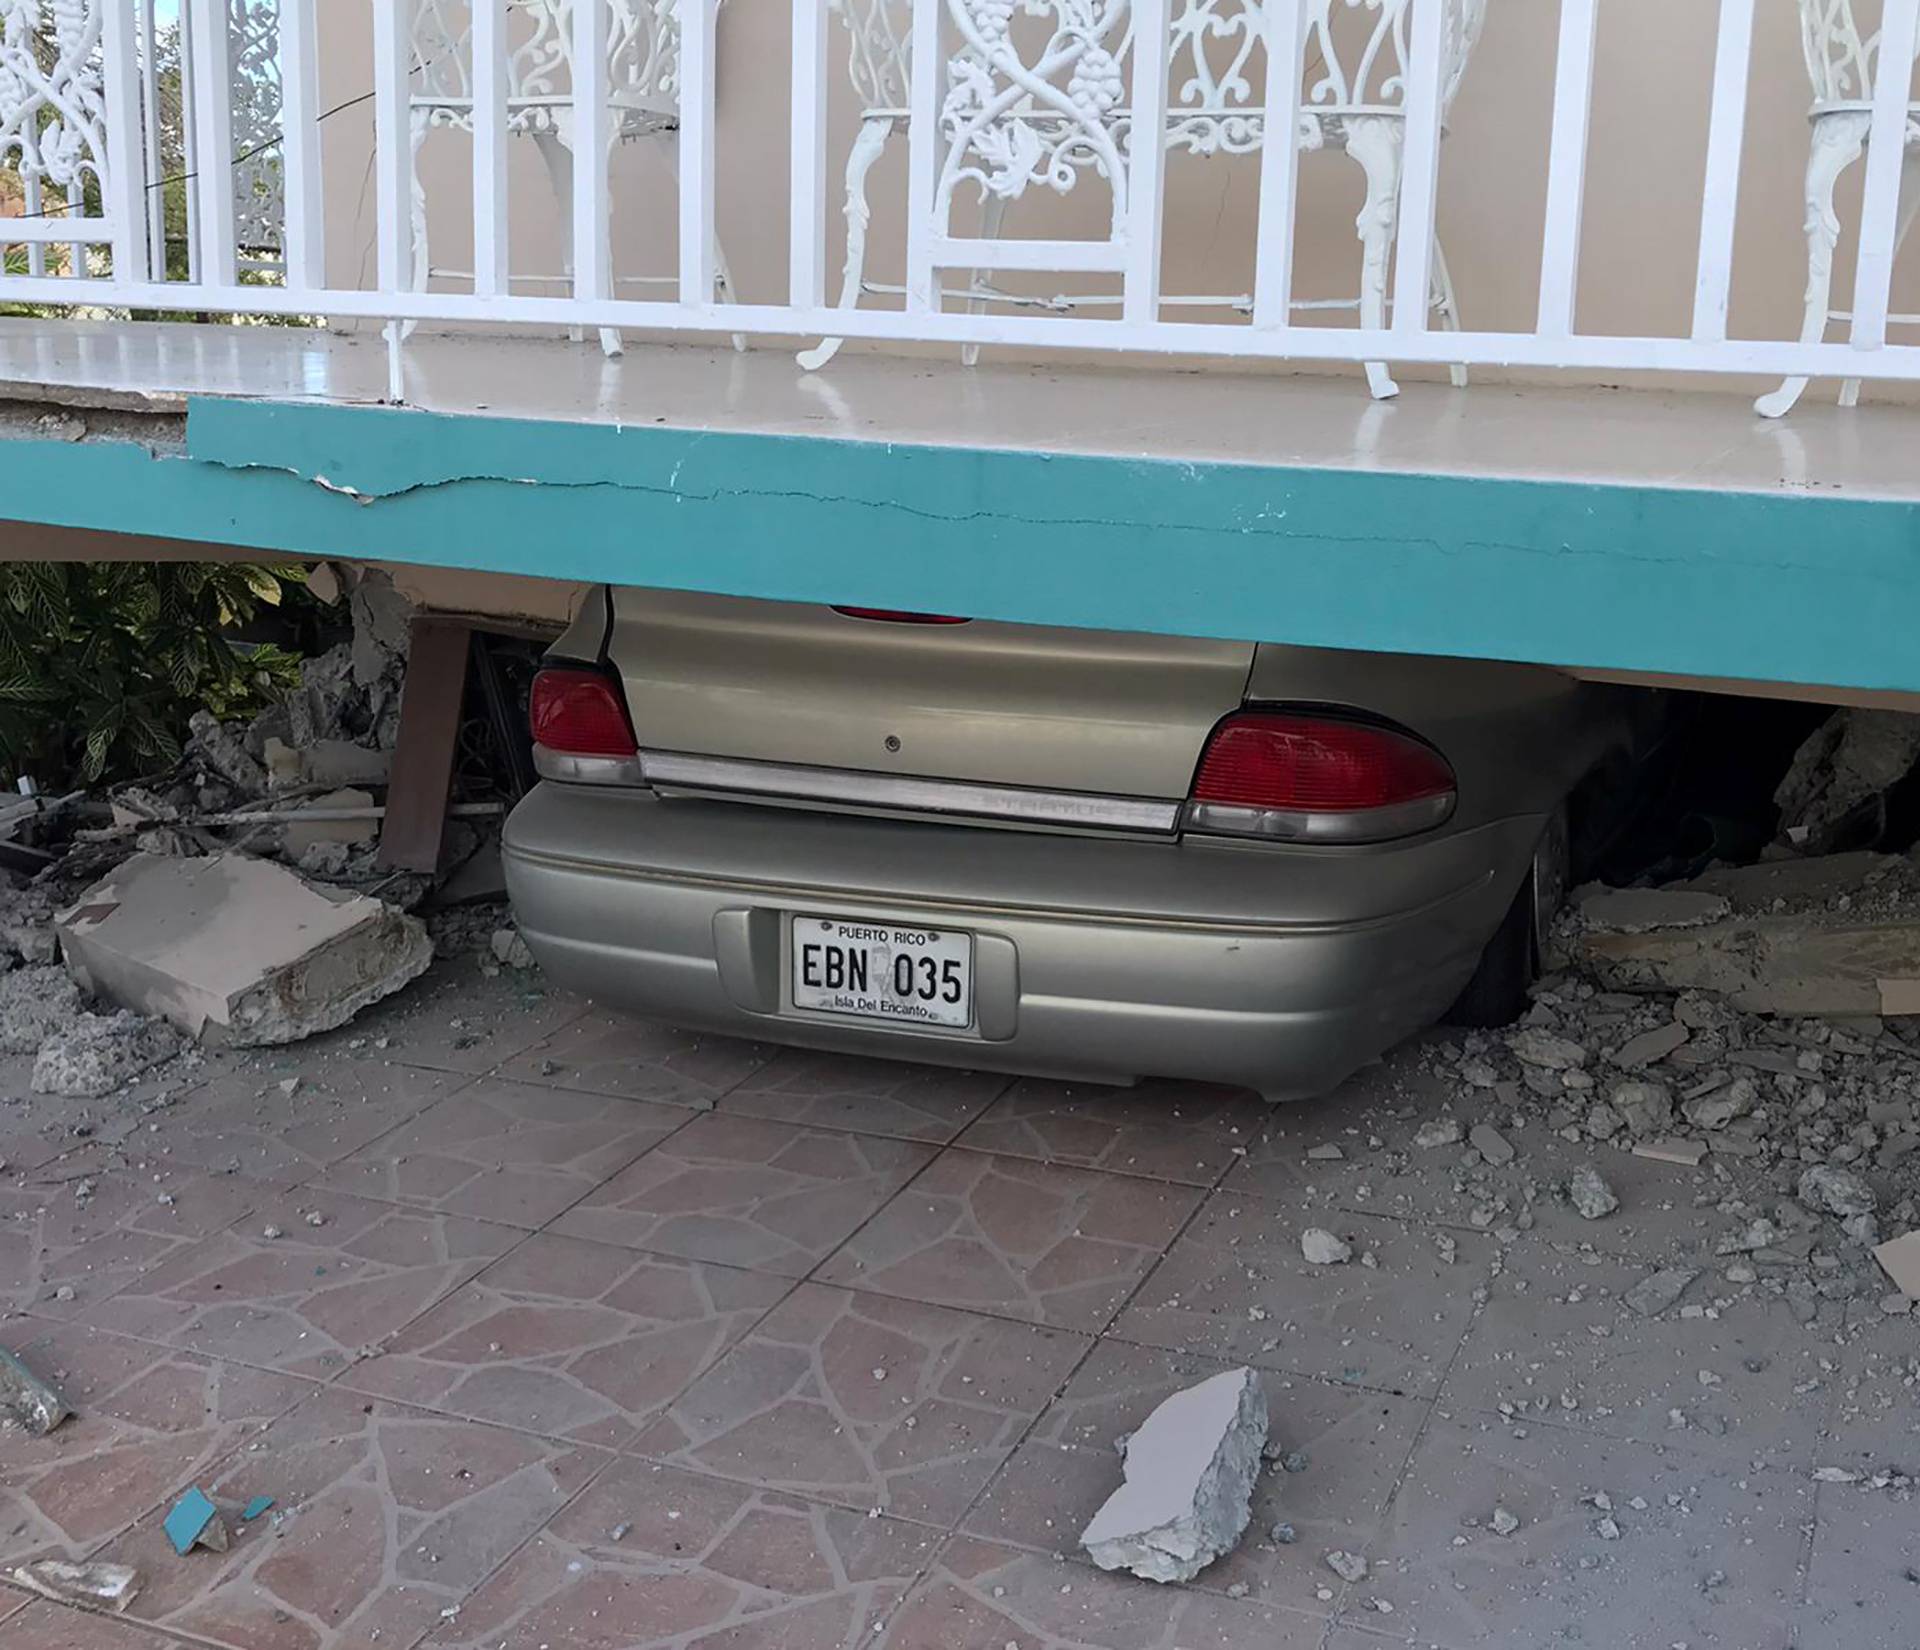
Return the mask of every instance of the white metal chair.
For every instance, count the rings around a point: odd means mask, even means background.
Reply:
[[[1133,29],[1128,0],[1105,0],[1105,12],[1088,24],[1093,4],[1068,0],[945,0],[967,43],[948,62],[941,133],[965,129],[968,148],[961,174],[979,184],[983,199],[983,238],[996,239],[1007,207],[1037,181],[1065,194],[1085,167],[1105,171],[1103,149],[1117,156],[1127,145],[1131,115],[1122,98]],[[1362,327],[1384,328],[1403,167],[1409,0],[1306,0],[1309,72],[1298,123],[1302,151],[1340,150],[1366,172],[1367,197],[1355,226],[1363,247],[1360,291],[1357,298],[1295,302],[1298,309],[1358,309]],[[1253,91],[1265,78],[1251,66],[1264,58],[1265,0],[1183,0],[1171,22],[1168,150],[1204,156],[1258,152],[1265,140],[1267,113]],[[839,307],[854,308],[863,294],[900,291],[865,280],[869,172],[909,113],[911,0],[829,0],[850,33],[849,73],[863,113],[846,172],[847,251]],[[1008,36],[1016,8],[1102,42],[1077,57],[1066,92],[1077,112],[1071,120],[1030,97],[1005,96],[1004,85],[1032,75]],[[1443,110],[1450,109],[1482,29],[1488,0],[1445,0]],[[1061,310],[1120,302],[1110,295],[1039,299],[1000,290],[978,273],[960,294],[975,312],[991,303]],[[1436,236],[1432,303],[1447,328],[1459,330],[1459,311],[1448,268]],[[993,86],[989,118],[951,119],[957,102],[975,97],[975,84]],[[1164,304],[1251,309],[1251,295],[1163,297]],[[827,339],[798,358],[809,371],[830,362],[843,340]],[[1383,363],[1369,363],[1367,379],[1376,398],[1398,393]],[[1465,369],[1454,367],[1453,381],[1465,385]]]
[[[569,281],[572,277],[574,105],[572,89],[572,0],[508,0],[510,21],[518,19],[517,40],[509,36],[507,131],[532,139],[546,167],[562,218],[563,277],[519,276],[523,280]],[[609,148],[644,139],[660,145],[671,173],[677,177],[672,151],[679,129],[680,24],[677,0],[603,0],[608,7]],[[469,276],[469,272],[435,269],[430,265],[427,209],[417,161],[427,134],[438,126],[473,132],[471,0],[411,0],[411,46],[418,66],[411,99],[413,283],[422,291],[431,275]],[[735,301],[728,266],[716,234],[714,248],[717,298]],[[602,327],[598,333],[605,354],[618,357],[624,347],[618,330]],[[609,285],[661,283],[673,277],[614,277],[609,267]]]
[[[1813,92],[1811,145],[1805,185],[1809,269],[1802,341],[1823,342],[1830,322],[1849,316],[1832,308],[1833,260],[1842,227],[1835,204],[1836,187],[1844,173],[1864,156],[1870,137],[1874,90],[1880,65],[1880,34],[1863,35],[1856,19],[1854,0],[1800,0],[1803,41]],[[1896,233],[1896,252],[1920,210],[1920,100],[1911,104],[1906,130],[1901,202]],[[1794,377],[1756,402],[1756,410],[1765,417],[1780,418],[1792,410],[1809,384],[1807,377]],[[1852,378],[1842,383],[1841,405],[1856,405],[1861,381]],[[1888,317],[1897,324],[1920,324],[1920,315]]]

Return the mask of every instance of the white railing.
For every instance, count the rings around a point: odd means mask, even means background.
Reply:
[[[1798,0],[1817,97],[1808,201],[1811,291],[1800,331],[1773,339],[1729,336],[1741,168],[1755,138],[1749,96],[1757,0],[1674,0],[1718,11],[1690,328],[1674,337],[1589,334],[1575,324],[1588,158],[1608,137],[1594,122],[1595,26],[1608,0],[1559,0],[1544,228],[1505,256],[1539,263],[1538,311],[1518,330],[1462,329],[1434,232],[1448,110],[1479,94],[1467,64],[1488,12],[1554,0],[796,0],[772,23],[792,51],[786,268],[751,294],[734,289],[716,239],[716,82],[728,76],[713,0],[0,0],[0,302],[132,310],[599,329],[612,352],[619,328],[685,335],[870,339],[1263,359],[1920,380],[1920,346],[1892,342],[1894,274],[1920,120],[1909,69],[1920,45],[1920,0],[1874,0],[1879,36],[1863,40],[1851,0]],[[351,12],[371,41],[377,235],[373,285],[330,280],[318,85],[330,34]],[[1244,293],[1166,293],[1162,240],[1173,152],[1259,155],[1255,269]],[[1359,326],[1324,326],[1293,294],[1301,153],[1342,147],[1369,169]],[[610,258],[612,156],[636,136],[667,143],[678,171],[677,268],[662,296],[624,295]],[[565,150],[571,247],[564,278],[509,269],[508,150],[523,134]],[[428,260],[427,207],[416,198],[417,141],[438,125],[472,134],[473,269],[453,278]],[[906,138],[904,278],[886,287],[853,270],[834,304],[828,262],[840,239],[865,248],[864,169],[898,132]],[[1843,166],[1866,155],[1852,303],[1836,312],[1827,291],[1839,222],[1813,180],[1823,142]],[[998,207],[1023,200],[1031,232],[1078,187],[1111,194],[1104,234],[1001,235]],[[852,97],[862,120],[844,208],[830,116]],[[958,233],[952,206],[978,192],[989,204],[982,235]],[[1091,290],[1065,300],[1032,283],[1038,273],[1080,278]],[[1773,125],[1763,141],[1804,145],[1806,128]]]

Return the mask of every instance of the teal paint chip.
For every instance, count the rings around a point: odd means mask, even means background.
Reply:
[[[217,1512],[215,1505],[199,1487],[195,1486],[179,1499],[164,1520],[163,1528],[178,1555],[186,1555]]]

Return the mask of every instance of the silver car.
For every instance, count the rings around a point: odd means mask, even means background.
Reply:
[[[539,785],[512,814],[504,839],[509,890],[528,946],[556,980],[615,1007],[753,1038],[887,1057],[1119,1082],[1152,1075],[1217,1080],[1289,1099],[1324,1092],[1393,1043],[1449,1011],[1489,1024],[1514,1011],[1532,977],[1539,915],[1562,887],[1582,795],[1632,757],[1636,699],[1538,667],[1002,623],[625,588],[596,593],[549,657],[532,695]]]

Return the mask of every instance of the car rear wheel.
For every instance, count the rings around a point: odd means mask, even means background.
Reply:
[[[1445,1018],[1447,1024],[1472,1028],[1494,1028],[1511,1024],[1526,1011],[1529,989],[1538,977],[1543,937],[1563,901],[1569,880],[1569,834],[1565,810],[1555,814],[1541,840],[1529,870],[1471,979]]]

